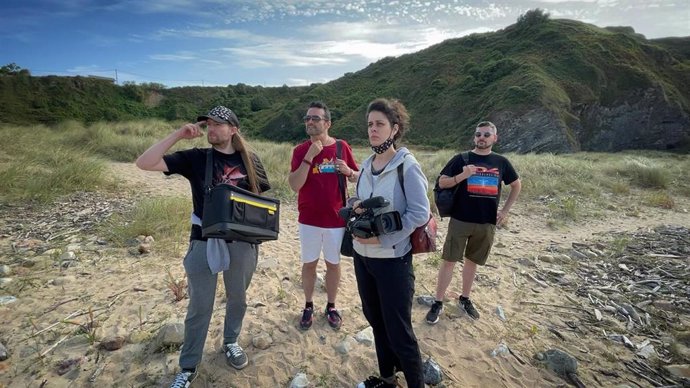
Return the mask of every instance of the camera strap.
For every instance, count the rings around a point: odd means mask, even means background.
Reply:
[[[204,193],[207,194],[211,191],[212,187],[212,180],[213,158],[213,148],[209,148],[206,157],[205,179],[204,182]]]
[[[339,188],[341,195],[343,206],[347,206],[346,201],[346,187],[345,176],[341,173],[337,174],[338,178],[338,182]],[[342,141],[338,139],[335,139],[336,143],[336,158],[341,160],[342,148]]]

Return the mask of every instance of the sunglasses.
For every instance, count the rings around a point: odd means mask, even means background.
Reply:
[[[304,122],[308,122],[310,120],[316,123],[320,122],[322,120],[327,120],[317,115],[306,115],[302,118]]]
[[[483,132],[483,136],[486,138],[488,138],[492,136],[493,134],[490,132]],[[479,138],[480,137],[482,136],[482,132],[475,132],[475,137]]]

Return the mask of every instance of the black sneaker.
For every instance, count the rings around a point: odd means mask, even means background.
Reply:
[[[327,319],[330,326],[331,327],[336,330],[339,330],[342,324],[342,318],[338,310],[334,308],[326,308],[325,314]]]
[[[476,320],[479,319],[480,315],[473,305],[470,299],[461,297],[459,300],[460,308],[464,310],[467,314],[467,315]]]
[[[197,369],[193,370],[183,370],[177,374],[173,382],[171,383],[170,388],[188,388],[196,377],[198,376],[198,370]]]
[[[371,376],[364,381],[359,383],[356,388],[396,388],[399,386],[396,384],[390,384],[378,377]]]
[[[443,310],[443,306],[442,302],[436,301],[432,304],[432,305],[429,311],[426,316],[426,322],[431,325],[435,324],[439,321],[439,317],[441,313]]]
[[[225,344],[222,346],[222,350],[226,357],[227,363],[231,366],[238,370],[243,368],[248,365],[248,358],[242,347],[236,343],[231,344]]]
[[[307,330],[312,326],[313,320],[313,309],[312,307],[308,307],[303,310],[303,314],[300,321],[300,328],[303,330]]]

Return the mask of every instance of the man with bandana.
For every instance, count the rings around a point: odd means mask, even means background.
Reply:
[[[337,140],[329,135],[331,124],[331,116],[329,108],[322,102],[317,101],[310,104],[303,119],[309,139],[293,149],[290,174],[288,180],[291,189],[298,193],[298,222],[302,268],[302,285],[305,297],[305,304],[298,326],[303,330],[307,330],[312,326],[314,309],[313,296],[319,257],[322,251],[326,265],[325,285],[328,300],[324,312],[325,317],[332,328],[338,330],[342,323],[342,317],[335,305],[341,274],[340,267],[340,248],[345,230],[345,221],[337,214],[344,205],[347,181],[356,182],[359,175],[358,168],[350,147],[344,140]]]
[[[137,167],[149,171],[163,171],[166,175],[179,174],[189,180],[192,193],[193,211],[191,217],[192,222],[189,248],[183,262],[187,277],[189,300],[184,328],[184,340],[179,359],[180,372],[176,376],[170,387],[175,388],[188,387],[197,376],[212,315],[218,274],[222,272],[226,298],[222,350],[229,365],[236,369],[243,369],[249,361],[238,340],[246,310],[246,293],[256,269],[258,256],[258,245],[240,241],[214,241],[202,237],[202,220],[204,205],[204,188],[207,154],[212,152],[212,185],[231,184],[258,194],[271,189],[259,156],[249,150],[249,146],[240,134],[240,123],[234,112],[223,106],[216,106],[205,115],[197,117],[197,123],[187,123],[145,151],[136,161]],[[166,154],[178,141],[193,139],[204,135],[204,127],[210,148],[193,148]]]
[[[443,309],[443,302],[446,290],[452,280],[454,265],[465,257],[462,273],[462,293],[458,301],[461,310],[473,319],[479,319],[479,314],[469,297],[478,265],[485,265],[493,243],[496,226],[504,223],[507,219],[510,209],[517,199],[521,188],[521,182],[512,165],[507,158],[491,151],[498,138],[496,126],[489,121],[479,122],[475,130],[474,139],[475,148],[471,151],[459,154],[452,158],[442,170],[438,182],[442,189],[457,187],[446,239],[442,253],[442,263],[439,269],[435,303],[431,307],[426,317],[426,322],[431,325],[436,324]],[[498,211],[502,183],[510,186],[510,193],[502,209]]]

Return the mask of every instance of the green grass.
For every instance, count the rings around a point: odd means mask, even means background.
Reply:
[[[610,153],[551,154],[507,154],[521,178],[523,188],[516,209],[523,208],[547,213],[553,226],[600,216],[602,209],[623,208],[627,213],[638,212],[640,206],[674,209],[680,198],[690,198],[690,156],[651,151],[639,152]],[[133,162],[140,153],[171,132],[179,125],[153,120],[112,124],[98,123],[88,126],[71,121],[51,128],[43,126],[0,126],[0,135],[13,140],[0,146],[0,200],[10,202],[35,200],[44,202],[79,191],[113,190],[118,188],[116,177],[111,177],[106,168],[106,160]],[[187,233],[191,204],[184,198],[149,198],[142,201],[131,214],[117,216],[112,225],[112,238],[121,243],[137,235],[170,236],[178,237]],[[267,195],[286,201],[294,201],[296,194],[290,189],[287,181],[293,144],[268,142],[249,139],[249,144],[259,154],[273,188]],[[423,148],[410,147],[419,161],[428,180],[428,194],[431,199],[434,181],[447,162],[458,151],[448,150],[429,151]],[[206,147],[205,139],[179,142],[173,150],[194,147]],[[360,162],[371,154],[369,147],[353,147],[355,158]],[[503,189],[504,198],[510,190]]]
[[[41,202],[47,202],[60,196],[78,191],[93,191],[103,187],[112,187],[114,182],[105,174],[105,163],[99,158],[95,157],[88,151],[67,144],[60,138],[60,133],[43,126],[24,127],[8,126],[0,126],[0,136],[6,139],[12,139],[10,144],[4,142],[0,148],[0,199],[7,201],[16,201],[35,200]]]
[[[189,231],[189,221],[192,205],[188,198],[174,197],[155,197],[145,199],[138,203],[134,210],[127,214],[117,214],[112,217],[103,228],[104,233],[114,244],[122,246],[129,244],[129,240],[140,235],[153,236],[155,240],[155,245],[158,250],[164,250],[168,249],[177,250],[177,245],[169,246],[173,242],[185,241]]]

